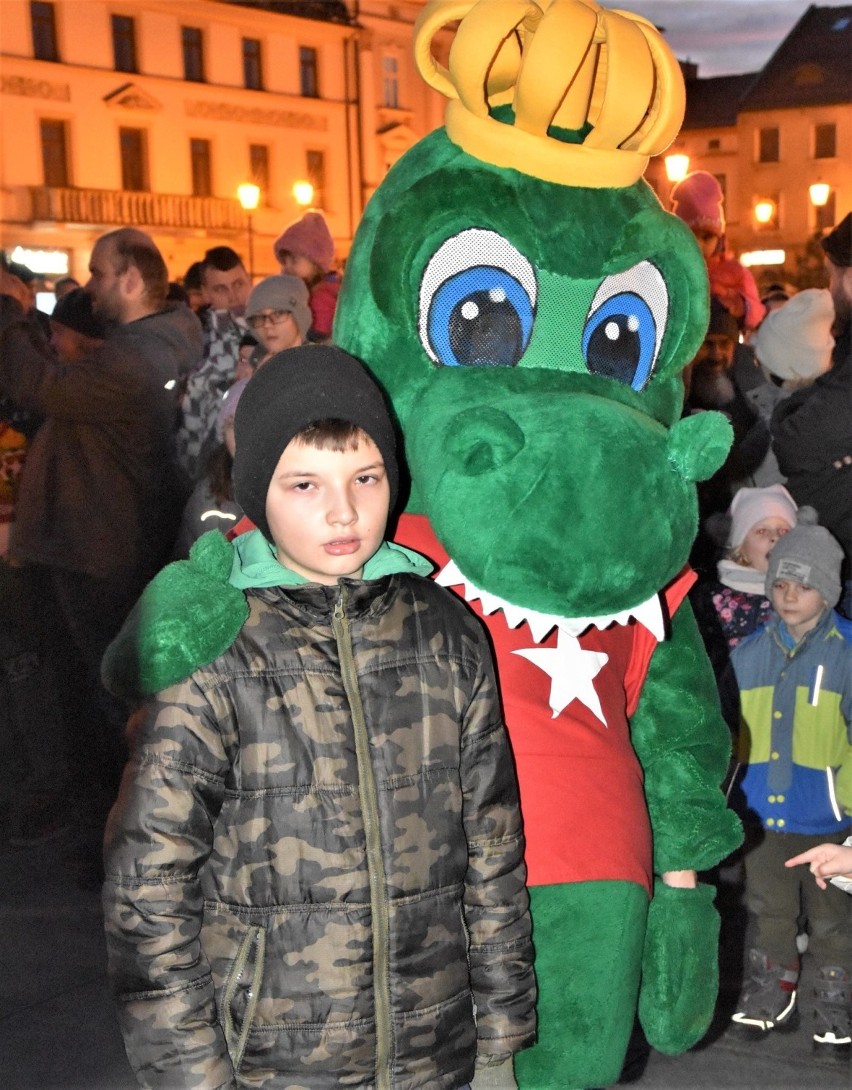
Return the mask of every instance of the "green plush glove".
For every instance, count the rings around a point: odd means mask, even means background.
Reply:
[[[228,582],[233,562],[233,547],[219,531],[209,531],[193,544],[188,561],[176,561],[160,571],[145,589],[118,635],[108,648],[102,663],[102,676],[105,687],[120,699],[133,702],[186,678],[197,668],[212,661],[232,644],[248,615],[248,605],[243,593]]]
[[[638,1014],[648,1042],[659,1052],[677,1054],[691,1047],[706,1033],[712,1018],[718,991],[718,941],[720,920],[713,903],[715,891],[710,885],[699,885],[697,889],[670,888],[657,878],[649,911],[644,949]]]
[[[477,1057],[475,1076],[470,1085],[471,1090],[517,1090],[517,1084],[514,1074],[513,1059],[512,1054],[505,1055]]]

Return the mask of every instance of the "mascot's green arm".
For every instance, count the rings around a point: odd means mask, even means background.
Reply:
[[[730,736],[720,714],[714,678],[689,605],[685,602],[672,619],[672,638],[655,649],[639,706],[631,724],[633,743],[645,772],[646,795],[653,829],[655,872],[707,869],[729,854],[743,840],[739,819],[727,808],[720,787],[730,755]],[[700,884],[697,889],[670,888],[657,878],[649,911],[642,962],[642,980],[637,1013],[649,1043],[659,1051],[675,1055],[691,1047],[705,1034],[711,1022],[718,992],[718,948],[719,918],[713,903],[714,888]]]
[[[210,531],[193,543],[188,560],[175,562],[162,569],[147,586],[118,635],[108,648],[102,663],[102,678],[107,689],[122,700],[133,703],[188,677],[194,670],[218,657],[232,644],[248,616],[248,604],[243,593],[229,583],[234,554],[233,547],[219,531]]]
[[[707,870],[733,851],[743,840],[739,819],[727,807],[720,786],[726,774],[731,751],[731,736],[722,718],[714,677],[689,604],[685,602],[673,616],[671,639],[656,646],[637,710],[631,721],[632,742],[645,773],[645,790],[654,838],[654,872],[659,875],[671,870]]]

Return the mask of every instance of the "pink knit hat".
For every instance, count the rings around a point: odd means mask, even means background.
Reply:
[[[324,218],[320,212],[308,211],[298,220],[288,226],[274,244],[274,252],[277,260],[281,263],[284,252],[306,257],[315,263],[324,274],[330,270],[334,257],[334,242]]]
[[[791,528],[796,525],[797,504],[786,488],[781,483],[762,488],[742,487],[735,494],[729,509],[731,524],[728,539],[729,546],[734,547],[741,545],[748,531],[759,522],[770,517],[779,517],[785,520]]]
[[[710,230],[720,236],[725,232],[725,220],[722,206],[724,198],[719,182],[713,175],[705,171],[695,171],[687,176],[672,189],[673,212],[691,228]]]

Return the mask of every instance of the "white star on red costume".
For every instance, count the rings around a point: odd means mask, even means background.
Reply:
[[[576,637],[567,635],[560,630],[557,636],[557,645],[554,649],[542,647],[520,650],[513,652],[527,659],[551,677],[549,704],[555,718],[575,699],[579,700],[607,727],[607,723],[593,681],[608,660],[608,655],[602,652],[584,650]]]

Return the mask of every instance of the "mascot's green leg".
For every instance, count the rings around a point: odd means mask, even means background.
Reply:
[[[530,889],[538,987],[538,1044],[516,1055],[515,1062],[519,1090],[582,1090],[613,1085],[619,1078],[637,1006],[648,903],[647,893],[634,883],[612,881],[534,887]]]

